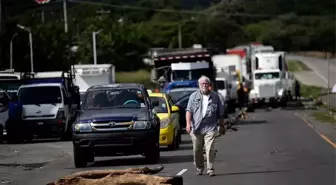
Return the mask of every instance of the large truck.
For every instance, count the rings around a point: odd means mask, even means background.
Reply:
[[[276,93],[267,93],[270,94],[274,94],[271,99],[268,95],[264,97],[258,97],[256,100],[256,94],[260,92],[258,89],[260,85],[263,86],[263,83],[259,83],[265,79],[256,79],[256,75],[263,73],[268,74],[270,73],[273,74],[275,69],[280,69],[280,77],[282,77],[282,71],[286,71],[285,52],[275,52],[273,46],[268,46],[261,43],[252,43],[245,45],[237,46],[231,49],[227,49],[227,54],[230,54],[234,55],[238,54],[241,56],[244,69],[242,69],[243,76],[242,80],[244,87],[248,89],[249,96],[249,100],[252,105],[252,110],[255,106],[256,102],[259,104],[263,100],[270,101],[268,100],[278,99],[277,92],[287,91],[285,90],[281,90],[284,85],[276,85],[276,82],[274,81],[267,80],[267,85],[270,89],[266,91],[274,92]],[[262,91],[264,94],[265,87]],[[281,88],[278,90],[273,88]],[[285,81],[281,79],[281,82]]]
[[[57,71],[47,72],[27,73],[23,73],[21,77],[21,85],[18,90],[17,95],[17,102],[20,106],[20,121],[12,121],[18,119],[16,115],[15,119],[10,117],[6,124],[6,129],[9,141],[22,141],[31,142],[35,136],[42,138],[52,138],[57,137],[66,140],[71,139],[72,129],[72,124],[76,117],[80,106],[79,88],[73,83],[74,77],[70,69],[69,71]]]
[[[83,97],[87,89],[92,86],[97,85],[107,84],[111,84],[116,82],[115,72],[115,68],[114,65],[110,64],[80,64],[76,65],[72,65],[72,73],[75,74],[74,82],[79,88],[81,99],[83,99]]]
[[[216,76],[216,70],[211,58],[213,53],[210,49],[202,48],[184,48],[180,49],[164,49],[158,50],[152,54],[153,66],[151,76],[151,80],[163,89],[162,84],[166,84],[167,86],[170,82],[179,81],[184,81],[197,80],[203,75],[209,77],[212,82],[211,86],[213,90],[217,90],[215,82]]]
[[[218,55],[213,55],[212,59],[216,68],[217,76],[218,81],[219,80],[224,78],[227,83],[229,88],[229,93],[230,98],[227,103],[228,103],[228,107],[230,107],[234,109],[237,101],[237,87],[238,83],[241,78],[242,65],[240,56],[238,55],[228,55],[220,54]]]
[[[255,53],[252,58],[253,68],[253,89],[250,96],[251,100],[254,104],[260,105],[264,103],[270,103],[274,105],[286,105],[287,95],[292,93],[293,86],[294,80],[288,71],[288,69],[285,57],[285,52],[281,51],[274,51],[272,52],[263,52]]]

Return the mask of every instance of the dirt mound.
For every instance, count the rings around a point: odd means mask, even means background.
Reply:
[[[127,185],[183,185],[183,180],[181,176],[175,177],[163,177],[151,175],[158,173],[164,169],[163,165],[157,168],[151,169],[147,167],[139,168],[132,168],[124,170],[98,170],[78,172],[62,178],[55,182],[48,183],[47,185]]]

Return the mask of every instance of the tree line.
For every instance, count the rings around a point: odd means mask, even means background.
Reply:
[[[253,41],[257,41],[272,45],[279,50],[292,51],[324,51],[335,52],[335,2],[331,0],[320,0],[317,6],[313,0],[306,1],[294,0],[250,0],[212,1],[208,4],[200,0],[198,5],[197,1],[159,0],[136,0],[120,1],[116,0],[86,1],[67,3],[68,32],[65,34],[64,27],[62,2],[51,0],[49,4],[41,6],[32,1],[18,0],[16,4],[3,0],[6,5],[3,8],[3,22],[0,34],[0,65],[2,69],[9,68],[10,54],[10,42],[13,41],[13,65],[16,71],[30,71],[30,56],[28,32],[18,28],[17,24],[23,25],[32,30],[33,39],[34,71],[59,70],[65,68],[70,64],[79,63],[93,63],[92,33],[101,30],[96,36],[97,59],[98,63],[113,63],[118,71],[131,71],[145,67],[142,60],[150,48],[159,47],[169,47],[174,48],[179,46],[178,39],[179,31],[182,35],[182,47],[189,47],[195,44],[201,44],[205,47],[211,47],[221,51],[233,46]],[[74,51],[74,46],[79,48]],[[306,5],[311,2],[311,6]]]

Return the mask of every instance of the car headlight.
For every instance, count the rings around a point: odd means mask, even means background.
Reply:
[[[278,96],[282,96],[283,94],[283,89],[282,89],[278,91]]]
[[[84,123],[78,122],[80,123],[76,123],[74,126],[74,131],[77,132],[92,132],[92,128],[89,122]]]
[[[165,118],[161,120],[160,121],[160,128],[165,128],[169,125],[170,121],[170,119],[169,118]]]
[[[133,125],[133,129],[150,129],[151,127],[151,122],[149,121],[136,121]]]

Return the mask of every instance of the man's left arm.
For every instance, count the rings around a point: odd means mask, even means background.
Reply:
[[[219,101],[218,105],[217,109],[218,107],[218,113],[219,123],[222,128],[223,126],[224,128],[225,124],[224,120],[225,114],[224,106],[221,100],[220,99],[219,94],[218,97],[218,103]]]

